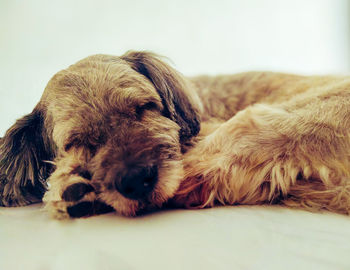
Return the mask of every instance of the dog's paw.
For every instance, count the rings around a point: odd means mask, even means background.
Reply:
[[[82,181],[71,184],[64,188],[59,192],[54,188],[49,190],[44,196],[45,208],[53,218],[59,219],[74,218],[86,217],[105,213],[113,211],[113,208],[97,200],[95,191],[92,185],[85,180],[81,179]]]
[[[87,201],[83,201],[67,208],[67,211],[69,215],[69,217],[74,218],[85,217],[89,216],[102,214],[114,211],[114,209],[110,206],[104,203],[97,200],[91,202]]]
[[[73,202],[81,200],[85,195],[89,193],[94,191],[94,189],[90,184],[82,183],[76,183],[67,187],[64,191],[62,195],[62,199],[65,201],[69,202]]]
[[[67,212],[70,217],[76,218],[95,215],[107,213],[113,211],[113,208],[97,200],[90,201],[86,200],[82,200],[88,193],[94,192],[94,188],[90,185],[85,183],[78,183],[68,186],[62,195],[62,199],[67,202],[79,202],[67,208]]]

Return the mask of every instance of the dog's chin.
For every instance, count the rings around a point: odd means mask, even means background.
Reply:
[[[116,212],[122,215],[127,216],[136,216],[141,213],[143,214],[154,209],[161,208],[163,204],[173,197],[179,186],[183,177],[183,169],[181,161],[172,161],[167,164],[166,168],[160,169],[158,173],[158,181],[154,188],[154,190],[148,195],[146,199],[138,200],[129,199],[125,197],[120,193],[116,190],[105,190],[99,194],[99,199],[108,205],[114,208]]]

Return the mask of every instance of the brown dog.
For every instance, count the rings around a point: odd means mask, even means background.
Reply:
[[[325,209],[346,214],[350,213],[350,77],[310,77],[264,72],[254,72],[228,76],[185,78],[154,54],[145,52],[129,52],[122,56],[96,55],[84,59],[55,75],[48,84],[40,101],[32,113],[18,120],[0,141],[0,204],[4,206],[24,205],[44,200],[46,209],[56,218],[87,216],[114,210],[121,214],[131,216],[153,208],[159,208],[167,202],[180,207],[209,207],[218,204],[249,204],[280,203],[293,207],[312,209]]]

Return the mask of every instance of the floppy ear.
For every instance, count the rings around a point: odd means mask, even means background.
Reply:
[[[40,201],[46,189],[45,181],[51,170],[51,164],[44,162],[53,158],[53,153],[43,127],[43,118],[40,111],[35,109],[32,113],[25,116],[17,121],[6,133],[4,137],[0,141],[0,205],[5,206],[15,206],[24,205]]]
[[[180,127],[180,142],[183,143],[187,141],[192,137],[198,135],[200,128],[200,117],[199,113],[200,101],[195,91],[190,88],[189,84],[183,76],[160,59],[160,57],[155,54],[148,52],[137,52],[131,51],[120,57],[129,63],[133,69],[142,74],[152,82],[161,97],[164,108],[163,115],[176,122]]]

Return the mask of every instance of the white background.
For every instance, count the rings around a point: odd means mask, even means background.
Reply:
[[[187,75],[206,73],[210,74],[239,72],[249,70],[271,70],[310,74],[321,73],[347,73],[350,67],[349,40],[349,2],[345,0],[222,0],[215,1],[209,0],[196,1],[186,0],[167,1],[157,0],[138,1],[132,0],[119,1],[105,0],[61,0],[57,1],[37,0],[0,0],[0,137],[18,117],[30,112],[38,101],[47,82],[55,73],[87,55],[99,53],[106,53],[119,55],[130,49],[151,50],[170,58],[178,70]]]

